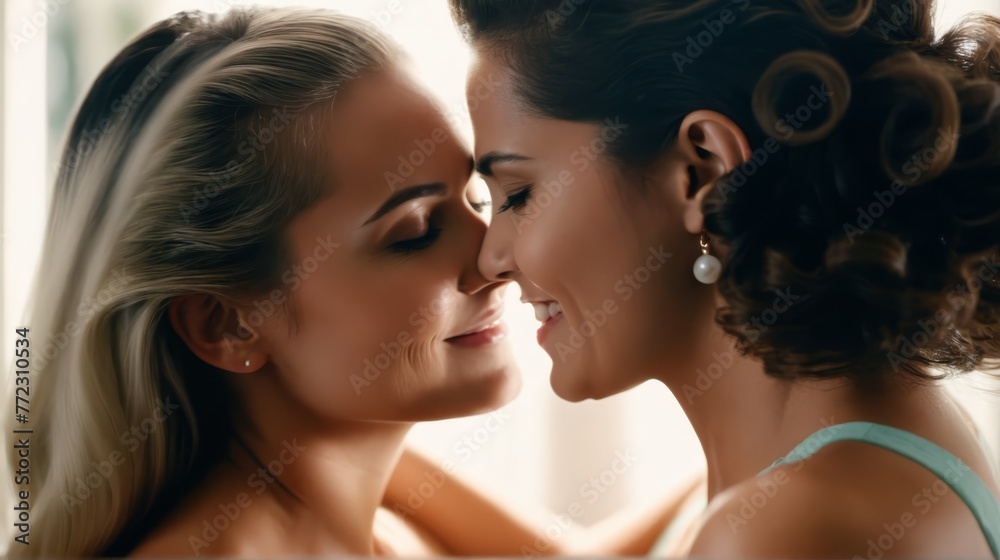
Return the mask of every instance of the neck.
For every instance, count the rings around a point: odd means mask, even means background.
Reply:
[[[780,424],[781,408],[774,406],[788,390],[781,384],[766,377],[757,363],[739,356],[728,341],[715,339],[712,344],[695,355],[711,357],[699,366],[672,369],[668,375],[661,378],[677,399],[688,418],[702,446],[708,467],[708,499],[729,487],[752,476],[769,465],[784,452],[773,439],[775,427]]]
[[[284,520],[288,533],[281,538],[286,543],[299,543],[315,552],[373,556],[379,551],[374,538],[373,529],[376,512],[382,501],[390,478],[402,452],[404,439],[412,425],[408,423],[347,423],[319,425],[293,413],[280,423],[273,420],[278,414],[272,408],[265,422],[255,419],[241,425],[239,436],[230,449],[230,456],[244,476],[257,476],[253,485],[263,495],[265,486],[276,517]]]
[[[930,403],[943,403],[947,397],[935,385],[916,385],[900,380],[886,381],[880,388],[860,389],[845,379],[788,381],[767,376],[758,360],[739,356],[732,344],[732,339],[713,323],[711,340],[694,355],[707,357],[694,367],[671,368],[670,373],[660,378],[677,398],[689,419],[703,448],[708,466],[708,499],[734,485],[752,478],[816,431],[827,426],[862,420],[913,428],[926,413]]]

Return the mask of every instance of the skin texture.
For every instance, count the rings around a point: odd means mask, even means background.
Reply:
[[[856,443],[833,444],[790,470],[780,482],[755,475],[820,427],[863,419],[915,432],[955,454],[1000,495],[972,429],[942,387],[889,377],[865,391],[840,380],[783,382],[766,376],[759,362],[735,353],[731,340],[713,321],[715,309],[724,303],[713,287],[697,283],[692,273],[704,221],[700,203],[720,177],[747,159],[751,149],[743,132],[726,116],[710,111],[693,111],[680,124],[677,139],[650,168],[626,173],[593,148],[608,126],[543,118],[526,109],[516,95],[513,74],[486,49],[477,49],[479,56],[469,76],[469,100],[476,137],[474,152],[492,195],[494,211],[503,210],[509,199],[524,205],[494,216],[478,262],[488,279],[517,281],[527,302],[560,302],[565,314],[548,325],[542,346],[553,359],[551,382],[556,393],[570,401],[609,396],[653,378],[670,388],[688,415],[707,455],[709,509],[700,521],[689,552],[694,556],[717,557],[989,556],[988,545],[966,506],[949,490],[926,509],[918,496],[937,481],[929,472],[905,458],[873,446]],[[869,547],[908,511],[918,519],[919,530],[909,529],[888,548],[869,553]],[[777,490],[764,506],[746,514],[742,508],[770,482]],[[610,299],[618,307],[596,328],[586,328],[586,321]],[[562,173],[565,189],[544,201],[538,194]],[[487,79],[496,84],[490,97],[476,96],[475,85]],[[654,271],[650,247],[673,255]],[[711,253],[725,261],[725,248],[711,239]],[[589,332],[582,345],[573,346],[574,331],[584,333]],[[518,193],[531,184],[533,196],[525,202]],[[578,155],[589,148],[593,158]]]
[[[522,113],[508,87],[501,87],[495,95],[483,101],[473,115],[477,157],[481,162],[492,153],[519,153],[531,159],[495,162],[487,179],[496,211],[508,198],[532,184],[532,200],[521,209],[513,208],[498,216],[487,234],[480,259],[481,269],[493,278],[516,280],[522,286],[522,302],[560,302],[565,316],[554,324],[542,345],[553,359],[552,387],[559,396],[572,401],[613,395],[653,376],[665,358],[683,359],[684,350],[698,343],[698,335],[712,319],[696,312],[711,302],[711,292],[697,289],[690,271],[676,263],[693,262],[698,253],[697,243],[685,243],[690,237],[682,220],[662,220],[659,216],[692,214],[697,201],[678,200],[659,188],[642,195],[637,191],[618,187],[627,179],[599,152],[601,139],[614,137],[614,126],[510,117]],[[481,65],[474,71],[472,80],[503,74],[503,68]],[[668,162],[668,172],[686,176],[682,162]],[[655,335],[666,320],[672,327],[670,338]],[[699,129],[722,126],[713,121],[691,122]],[[669,295],[685,291],[691,296],[681,302]],[[710,165],[720,171],[724,162],[714,163]],[[509,78],[500,81],[510,86]]]
[[[445,339],[491,320],[499,308],[505,282],[489,281],[479,273],[476,260],[486,228],[482,194],[471,189],[471,153],[456,138],[438,108],[402,67],[362,78],[339,95],[322,140],[329,148],[328,175],[337,178],[332,195],[296,217],[285,235],[301,270],[290,268],[296,327],[278,310],[256,327],[251,314],[262,306],[223,302],[202,293],[176,299],[169,312],[173,327],[202,359],[226,371],[242,405],[237,424],[246,447],[234,444],[225,460],[131,556],[274,556],[329,554],[466,555],[520,555],[523,544],[556,556],[572,550],[643,555],[695,483],[684,484],[646,510],[629,512],[585,532],[576,530],[557,542],[491,497],[402,446],[413,422],[473,414],[502,406],[518,392],[521,383],[504,340],[478,349],[458,348]],[[364,224],[387,199],[411,186],[443,182],[445,193],[410,200],[371,223]],[[386,250],[391,245],[423,235],[428,217],[443,232],[428,248],[403,255]],[[240,512],[225,531],[207,534],[204,523],[235,507]],[[430,478],[441,484],[420,508],[411,508],[411,492],[422,491]],[[411,154],[423,145],[430,156],[401,175],[399,156],[417,161]],[[378,356],[392,352],[402,333],[409,342],[387,368]],[[261,462],[278,466],[280,477],[261,469]],[[326,257],[315,269],[307,268],[308,258]],[[379,369],[366,371],[368,361]]]
[[[132,555],[190,555],[423,554],[444,551],[443,545],[418,527],[383,511],[374,522],[406,434],[414,422],[485,412],[507,403],[519,390],[520,380],[503,337],[470,349],[448,339],[486,326],[500,318],[504,283],[486,279],[478,272],[476,259],[487,224],[478,204],[483,199],[470,188],[471,161],[468,149],[456,138],[438,107],[404,68],[394,66],[350,83],[337,98],[320,132],[329,152],[330,195],[296,217],[285,232],[298,282],[289,285],[294,321],[278,307],[262,321],[253,319],[254,302],[227,302],[203,293],[175,299],[170,308],[170,322],[195,355],[224,371],[240,405],[234,422],[245,447],[234,443],[226,459]],[[220,514],[220,504],[238,503],[241,493],[253,500],[216,538],[205,538],[204,522]],[[369,222],[385,201],[414,185],[440,183],[439,193],[411,199]],[[398,171],[400,155],[407,159],[422,141],[431,153],[398,183],[388,184],[385,173]],[[441,228],[438,237],[405,254],[392,249],[425,237],[429,228]],[[267,463],[279,466],[280,478],[258,470]],[[379,368],[366,374],[367,360]]]
[[[408,449],[401,459],[386,491],[384,506],[396,512],[406,512],[410,521],[447,543],[449,553],[460,556],[577,556],[590,555],[613,556],[646,556],[659,536],[663,526],[675,517],[686,501],[704,495],[704,480],[701,476],[682,482],[647,507],[625,509],[595,524],[581,527],[566,515],[556,520],[549,514],[528,523],[502,506],[503,498],[496,491],[488,493],[442,470],[440,465]],[[412,508],[414,496],[430,479],[436,479],[441,485],[416,508]],[[555,535],[551,529],[554,521],[566,528]]]

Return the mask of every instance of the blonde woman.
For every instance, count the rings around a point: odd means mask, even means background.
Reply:
[[[11,555],[266,555],[416,553],[447,550],[446,543],[395,516],[373,521],[411,423],[485,411],[506,403],[520,388],[500,323],[502,284],[485,280],[476,269],[476,258],[485,228],[481,200],[468,188],[471,159],[431,100],[413,82],[394,47],[360,21],[327,12],[241,10],[219,17],[185,13],[154,26],[129,44],[99,75],[73,121],[55,190],[42,265],[28,322],[33,353],[31,528],[28,545],[14,542]],[[396,185],[384,173],[421,148],[424,161]]]

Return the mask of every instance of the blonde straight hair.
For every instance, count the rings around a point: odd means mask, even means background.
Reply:
[[[41,264],[28,309],[32,361],[30,423],[7,428],[31,428],[30,531],[27,547],[11,539],[10,556],[67,556],[124,555],[199,480],[229,442],[232,404],[222,374],[195,357],[172,331],[165,312],[172,298],[184,293],[205,293],[234,302],[285,287],[278,276],[287,259],[281,233],[291,218],[329,192],[329,179],[317,171],[323,148],[319,134],[338,91],[351,81],[385,66],[399,51],[384,36],[364,21],[320,10],[238,9],[221,16],[184,12],[151,27],[126,47],[102,72],[83,101],[70,130],[56,180]],[[8,451],[8,464],[16,469],[18,457]]]

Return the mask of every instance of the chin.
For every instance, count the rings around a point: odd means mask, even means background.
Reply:
[[[465,379],[452,385],[445,391],[438,393],[434,399],[436,405],[432,414],[423,420],[438,420],[470,416],[495,410],[509,403],[519,394],[522,387],[522,378],[517,367],[508,365],[500,368],[493,368],[487,371],[463,372]]]
[[[598,400],[613,396],[626,391],[639,384],[639,381],[623,384],[627,380],[619,377],[606,378],[608,371],[598,370],[582,365],[582,361],[578,360],[579,365],[567,364],[553,367],[550,379],[550,385],[557,396],[569,402],[578,402],[589,399]]]
[[[483,408],[480,412],[496,409],[509,403],[520,394],[522,386],[522,379],[520,370],[514,366],[506,366],[484,376]]]
[[[574,368],[563,365],[561,366],[554,366],[550,378],[550,384],[555,394],[562,399],[571,402],[579,402],[589,398],[600,398],[593,395],[591,384],[585,380],[588,380],[587,373],[581,368]]]

